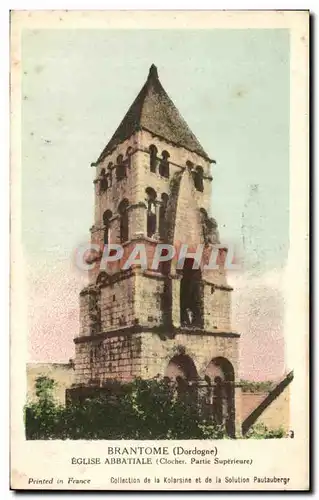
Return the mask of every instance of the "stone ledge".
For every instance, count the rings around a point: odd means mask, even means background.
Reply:
[[[164,279],[181,280],[181,273],[167,275],[150,269],[143,269],[137,266],[137,267],[127,269],[118,271],[112,274],[106,274],[104,281],[97,284],[91,284],[87,286],[80,291],[80,296],[90,293],[97,293],[98,288],[103,288],[120,281],[133,276],[145,276],[149,278],[158,280],[163,281]],[[209,286],[214,286],[215,290],[233,291],[233,287],[226,284],[217,284],[212,281],[209,281],[205,279],[201,279],[203,284]],[[144,238],[133,240],[136,241],[147,240]],[[156,241],[152,241],[152,243],[156,244]],[[125,243],[124,246],[128,246]]]
[[[104,339],[122,336],[129,336],[144,333],[150,333],[159,335],[162,338],[174,338],[177,334],[182,334],[198,336],[229,338],[240,338],[240,333],[224,330],[219,330],[211,331],[198,328],[177,327],[153,326],[133,325],[124,328],[112,330],[107,332],[102,332],[95,335],[75,337],[73,342],[76,344],[89,342],[95,340],[102,340]]]

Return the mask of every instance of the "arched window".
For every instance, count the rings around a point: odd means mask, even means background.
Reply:
[[[131,159],[133,151],[132,147],[131,146],[129,147],[128,148],[126,152],[126,163],[128,168],[130,168],[131,164]]]
[[[154,173],[156,173],[157,161],[157,151],[158,151],[155,145],[151,144],[149,148],[150,158],[150,171]]]
[[[129,240],[129,236],[128,212],[127,209],[128,209],[129,203],[127,199],[123,199],[125,200],[122,200],[118,207],[118,212],[120,216],[120,242],[123,243]]]
[[[150,237],[154,236],[156,232],[157,221],[156,216],[156,207],[155,202],[157,194],[156,193],[154,189],[150,187],[148,187],[147,189],[146,187],[147,203],[147,236]]]
[[[166,236],[166,211],[168,203],[168,195],[164,192],[161,196],[161,203],[159,213],[159,232],[160,238],[164,240]]]
[[[182,278],[180,282],[180,314],[182,326],[197,327],[203,328],[203,291],[201,279],[201,270],[192,268],[196,266],[193,258],[186,258],[184,264],[182,272]]]
[[[168,159],[170,155],[169,154],[168,152],[164,150],[162,153],[162,158],[160,163],[159,170],[160,175],[166,178],[169,178],[169,163]]]
[[[186,160],[186,166],[188,167],[189,171],[192,171],[194,167],[194,166],[192,162],[188,160],[187,162]]]
[[[233,366],[228,359],[221,357],[216,357],[211,360],[207,367],[205,373],[207,379],[208,377],[212,383],[213,381],[213,399],[212,416],[217,425],[225,425],[227,434],[231,437],[235,437],[235,407],[234,400],[235,396],[234,391],[234,385],[235,375]]]
[[[111,187],[112,185],[112,175],[113,163],[111,162],[109,162],[107,168],[107,173],[108,187]]]
[[[103,214],[104,235],[104,245],[108,245],[110,241],[109,242],[110,224],[110,220],[112,216],[112,212],[110,210],[106,210]]]
[[[116,171],[116,176],[118,182],[126,177],[126,166],[123,160],[123,155],[119,155],[117,158]]]
[[[208,216],[207,212],[204,208],[200,208],[201,217],[202,221],[206,221],[208,218]]]
[[[197,191],[202,192],[204,191],[203,176],[203,168],[199,166],[197,166],[193,173],[194,184]]]
[[[194,363],[192,359],[188,355],[182,354],[177,354],[170,360],[165,372],[165,376],[166,376],[170,379],[175,379],[179,377],[186,380],[191,381],[197,380],[198,376],[196,368]]]
[[[105,192],[108,188],[108,181],[105,169],[106,168],[102,168],[102,169],[100,173],[99,179],[100,185],[100,193],[101,193]]]

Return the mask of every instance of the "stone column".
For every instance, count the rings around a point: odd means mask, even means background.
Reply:
[[[180,313],[180,286],[181,276],[177,275],[172,278],[172,322],[174,327],[178,328],[181,326]]]
[[[129,206],[129,240],[133,239],[146,236],[147,220],[147,210],[145,204],[142,202],[137,204]]]
[[[156,228],[154,236],[154,239],[159,240],[160,238],[160,232],[159,228],[160,218],[160,210],[161,204],[162,202],[158,200],[155,200],[154,204],[155,204],[156,223]]]
[[[236,384],[235,389],[235,431],[237,439],[242,437],[242,413],[241,409],[242,401],[242,388]]]

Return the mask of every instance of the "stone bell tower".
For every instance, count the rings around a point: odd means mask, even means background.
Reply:
[[[89,285],[80,292],[80,333],[74,340],[76,350],[75,365],[77,385],[102,387],[108,378],[129,381],[136,377],[149,378],[157,376],[180,377],[190,383],[212,387],[211,398],[216,396],[215,387],[221,387],[226,403],[220,406],[219,417],[228,419],[230,427],[238,426],[239,418],[235,409],[237,399],[235,385],[238,372],[238,346],[239,334],[232,332],[230,321],[231,303],[231,288],[227,285],[224,266],[221,257],[217,269],[206,269],[203,264],[215,250],[222,258],[225,252],[221,249],[216,221],[210,215],[212,178],[211,173],[211,160],[191,131],[160,83],[156,67],[152,64],[147,80],[106,147],[92,166],[96,169],[95,187],[95,217],[91,232],[91,242],[100,246],[112,243],[122,244],[125,256],[108,270],[101,270],[101,252],[96,253],[89,276]],[[159,243],[172,244],[177,250],[185,242],[195,255],[198,244],[203,246],[203,261],[196,267],[190,249],[180,270],[174,260],[155,269],[133,266],[123,269],[123,261],[138,244],[145,244],[148,256],[153,254]]]

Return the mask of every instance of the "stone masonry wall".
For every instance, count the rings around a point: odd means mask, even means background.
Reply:
[[[163,322],[162,299],[162,295],[164,287],[164,281],[155,277],[149,277],[139,273],[137,276],[135,296],[136,298],[136,315],[139,320],[140,325],[153,327],[161,325]]]
[[[91,342],[82,342],[76,343],[76,383],[87,383],[92,380],[102,382],[109,378],[115,378],[121,380],[130,380],[135,377],[151,378],[159,375],[164,377],[169,361],[177,354],[182,353],[191,357],[194,363],[199,376],[204,377],[208,366],[211,360],[217,357],[224,357],[232,363],[237,379],[238,367],[238,338],[230,338],[225,335],[195,335],[186,331],[178,334],[173,338],[168,330],[167,336],[158,334],[154,332],[145,332],[137,334],[126,334],[124,330],[116,335],[101,339],[96,338]]]
[[[135,296],[136,278],[134,275],[101,288],[101,331],[104,332],[125,326],[133,325],[135,317]]]
[[[92,381],[98,381],[101,385],[106,379],[130,380],[140,376],[142,363],[141,354],[141,336],[137,334],[135,335],[126,335],[123,330],[123,334],[119,331],[117,335],[102,339],[95,339],[91,342],[84,342],[76,343],[76,361],[75,359],[76,378],[75,383],[81,383],[86,384]]]
[[[178,334],[173,338],[164,338],[152,333],[143,333],[142,338],[142,349],[143,367],[142,376],[146,378],[153,377],[157,375],[164,376],[169,362],[176,354],[182,353],[188,355],[194,362],[197,372],[200,377],[204,377],[207,366],[213,358],[219,357],[223,357],[227,359],[232,363],[234,370],[236,380],[238,372],[238,338],[230,338],[225,335],[216,336],[206,335],[194,335],[186,330],[182,333]]]
[[[96,328],[96,322],[98,310],[100,306],[100,294],[96,287],[86,287],[80,294],[80,325],[79,336],[88,336],[94,333],[94,328]],[[95,305],[95,308],[92,307]]]
[[[207,284],[204,287],[204,328],[210,331],[218,330],[225,331],[231,331],[230,316],[230,298],[231,292],[228,290],[222,290]]]

